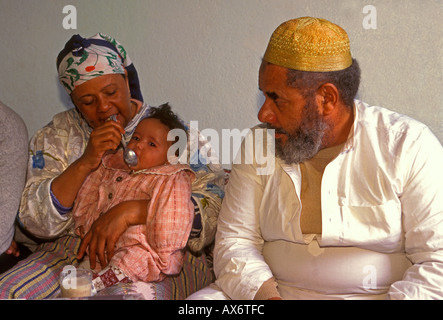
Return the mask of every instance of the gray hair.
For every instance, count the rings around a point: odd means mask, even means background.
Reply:
[[[356,59],[353,59],[351,66],[343,70],[327,72],[313,72],[288,69],[287,78],[287,83],[288,85],[301,91],[302,95],[306,98],[312,96],[320,86],[326,83],[331,83],[336,86],[340,94],[340,98],[345,105],[352,108],[354,99],[357,94],[360,82],[361,71],[358,63]]]

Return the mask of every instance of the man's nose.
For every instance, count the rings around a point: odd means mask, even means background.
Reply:
[[[260,122],[265,123],[273,124],[277,121],[276,116],[271,107],[271,103],[267,97],[266,99],[258,113],[258,118]]]

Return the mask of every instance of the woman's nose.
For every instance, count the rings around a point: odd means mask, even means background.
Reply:
[[[109,102],[106,98],[100,97],[98,99],[97,107],[97,111],[104,113],[108,111],[110,107],[111,106]]]

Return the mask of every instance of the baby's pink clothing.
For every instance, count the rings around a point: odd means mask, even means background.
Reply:
[[[119,203],[129,200],[149,200],[146,223],[142,225],[131,226],[125,231],[116,244],[115,254],[109,264],[120,269],[133,281],[161,281],[165,276],[179,273],[183,264],[183,250],[186,245],[191,229],[194,216],[194,208],[191,198],[191,184],[196,174],[186,165],[165,165],[135,172],[126,169],[122,159],[121,150],[115,154],[105,156],[100,167],[88,176],[78,193],[72,213],[75,222],[76,234],[83,235],[87,233],[95,220]]]

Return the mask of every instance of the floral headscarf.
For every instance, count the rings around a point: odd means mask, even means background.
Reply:
[[[79,35],[75,35],[66,43],[65,47],[59,54],[57,58],[57,67],[60,81],[69,95],[75,88],[83,83],[96,77],[108,74],[124,74],[126,68],[132,98],[143,101],[136,69],[127,54],[123,46],[113,38],[101,33],[87,39],[83,38]]]

